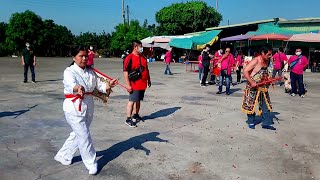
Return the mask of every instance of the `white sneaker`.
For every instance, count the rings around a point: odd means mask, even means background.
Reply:
[[[89,174],[92,175],[96,175],[98,171],[97,165],[96,167],[90,168],[89,170]]]
[[[297,95],[293,93],[289,94],[293,97],[295,97]]]
[[[306,96],[304,95],[299,96],[302,98],[303,98]]]
[[[206,81],[206,85],[207,84],[210,82]]]
[[[200,84],[202,82],[200,79]]]
[[[55,160],[66,166],[69,165],[71,165],[72,161],[71,160],[67,160],[62,157],[63,156],[57,155],[54,157],[54,161]]]

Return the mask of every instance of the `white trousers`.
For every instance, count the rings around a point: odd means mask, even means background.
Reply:
[[[77,116],[73,114],[65,112],[65,116],[67,121],[71,127],[73,131],[67,139],[62,147],[58,152],[57,155],[61,156],[65,159],[68,160],[72,160],[72,159],[77,151],[79,149],[82,160],[88,170],[92,168],[97,167],[96,156],[96,152],[93,146],[91,136],[89,131],[89,127],[92,121],[93,117],[93,113],[89,113],[87,112],[85,116]]]

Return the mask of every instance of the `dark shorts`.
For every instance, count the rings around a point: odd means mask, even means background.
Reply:
[[[134,102],[142,101],[144,97],[145,91],[146,90],[134,90],[130,93],[129,97],[129,101]]]

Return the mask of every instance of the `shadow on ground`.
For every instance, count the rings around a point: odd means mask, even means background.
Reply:
[[[233,93],[243,90],[240,88],[230,88],[230,94],[234,94]]]
[[[39,105],[35,105],[29,108],[24,110],[14,111],[8,111],[0,112],[0,118],[5,117],[16,116],[13,118],[16,118],[25,113],[38,106]]]
[[[133,148],[136,150],[141,150],[145,152],[147,156],[148,155],[152,152],[151,151],[142,145],[146,142],[169,142],[168,140],[164,140],[156,136],[160,135],[160,133],[158,132],[153,132],[149,133],[136,136],[124,141],[118,143],[105,150],[97,152],[97,157],[102,157],[97,161],[98,165],[98,173],[100,173],[104,166],[121,155],[123,153]],[[80,156],[78,156],[73,158],[73,163],[78,162],[82,160]]]
[[[163,109],[153,113],[152,114],[148,116],[145,116],[141,119],[146,120],[150,120],[154,119],[168,116],[174,113],[178,110],[182,108],[180,107],[173,107],[171,108]]]
[[[270,112],[270,117],[274,125],[274,120],[276,120],[279,125],[281,123],[278,121],[285,121],[280,119],[276,116],[280,114],[279,112]],[[255,124],[257,125],[262,123],[263,119],[263,117],[261,116],[257,116],[256,114],[255,120]]]
[[[38,83],[43,82],[53,82],[62,81],[64,79],[52,79],[48,80],[43,80],[37,81]]]

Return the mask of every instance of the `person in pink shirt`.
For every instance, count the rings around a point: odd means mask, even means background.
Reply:
[[[236,61],[236,68],[237,78],[237,82],[238,84],[242,82],[240,82],[241,78],[241,70],[243,69],[244,57],[242,51],[240,50],[237,56]]]
[[[215,52],[214,57],[212,60],[213,61],[212,64],[211,79],[212,80],[210,80],[212,84],[216,84],[217,81],[218,83],[218,79],[217,79],[219,76],[217,78],[213,71],[217,66],[218,62],[221,58],[223,55],[223,50],[221,47],[219,50]]]
[[[199,65],[198,63],[199,73],[199,80],[201,84],[203,70],[202,59],[202,51],[201,53],[198,57]]]
[[[308,59],[304,56],[302,54],[302,50],[300,49],[296,49],[295,55],[290,57],[289,61],[288,61],[291,72],[290,71],[291,89],[291,96],[295,96],[297,93],[297,84],[298,82],[299,90],[299,94],[301,98],[304,98],[305,96],[305,91],[303,81],[303,74],[304,70],[308,67]]]
[[[230,95],[230,91],[231,77],[231,69],[235,62],[234,63],[234,58],[231,52],[230,48],[226,48],[225,53],[218,62],[218,67],[220,67],[221,71],[220,70],[219,85],[219,92],[218,90],[217,94],[222,94],[222,88],[224,79],[226,79],[226,94],[229,95]]]
[[[174,75],[172,74],[174,73],[172,73],[170,68],[170,64],[172,60],[172,49],[169,49],[165,55],[164,60],[165,65],[166,63],[166,68],[164,74]]]
[[[281,77],[282,76],[282,72],[283,66],[285,63],[285,61],[288,61],[287,56],[282,52],[284,52],[282,47],[281,46],[278,50],[278,53],[274,54],[272,58],[273,64],[273,69],[272,78],[276,78],[275,77],[278,73],[278,77]],[[278,83],[280,83],[279,85],[281,86],[281,81]]]
[[[94,61],[95,53],[93,47],[94,46],[90,46],[88,52],[88,54],[87,65],[91,67],[94,67]]]
[[[220,49],[219,50],[215,52],[214,57],[215,60],[219,60],[223,55],[223,49],[222,48]]]

